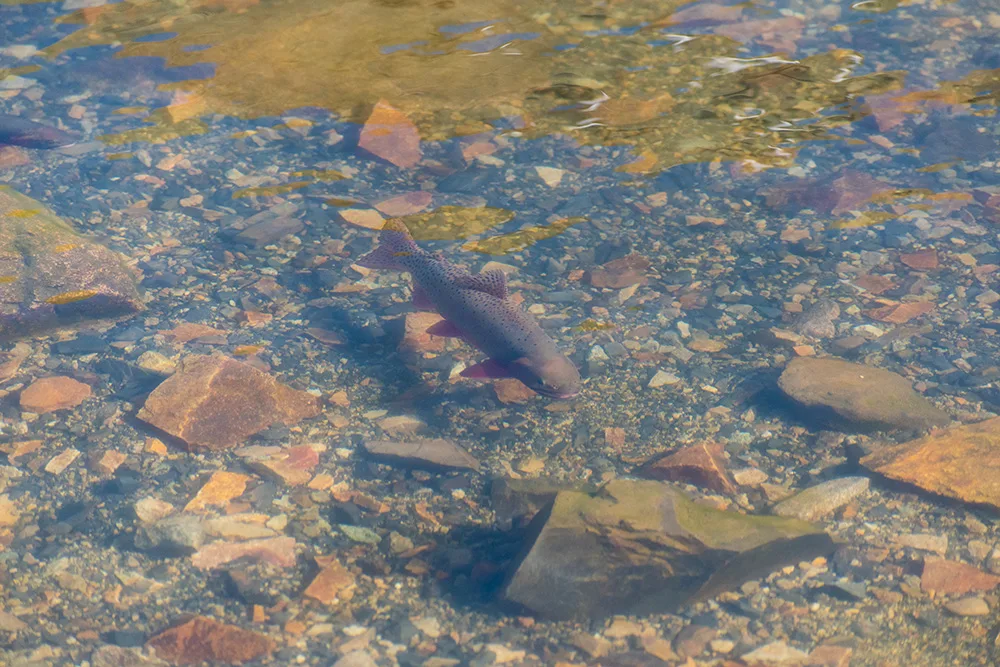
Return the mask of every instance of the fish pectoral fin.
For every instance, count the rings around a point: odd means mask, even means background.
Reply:
[[[487,293],[499,299],[506,299],[509,294],[506,278],[506,274],[501,270],[497,269],[492,269],[477,275],[468,274],[457,277],[455,281],[457,286]]]
[[[461,332],[455,324],[446,319],[444,319],[430,326],[425,332],[433,336],[459,338],[464,336],[463,332]]]
[[[413,305],[417,310],[424,311],[435,311],[436,309],[426,291],[414,282],[412,288]]]
[[[492,359],[475,364],[463,370],[460,375],[467,378],[476,379],[494,379],[511,377],[510,371],[501,363]]]

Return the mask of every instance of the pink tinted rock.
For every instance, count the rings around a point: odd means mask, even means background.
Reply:
[[[291,567],[295,565],[296,559],[295,551],[296,543],[294,538],[286,536],[249,540],[242,542],[215,542],[198,550],[191,558],[193,567],[205,570],[214,568],[240,558],[248,558],[255,561],[262,561],[281,567]]]
[[[415,191],[387,199],[375,204],[374,208],[384,215],[391,217],[397,217],[414,214],[424,210],[429,206],[432,200],[432,196],[430,192],[424,191]]]
[[[418,163],[422,157],[419,133],[416,127],[407,116],[381,99],[375,106],[360,133],[359,147],[380,158],[402,168],[409,168]]]

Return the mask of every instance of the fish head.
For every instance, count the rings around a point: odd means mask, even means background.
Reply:
[[[540,358],[522,357],[508,363],[507,367],[511,375],[537,393],[547,397],[563,399],[575,396],[580,392],[581,379],[578,369],[568,358],[560,354]]]

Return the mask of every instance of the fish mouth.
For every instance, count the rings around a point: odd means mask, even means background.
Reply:
[[[575,397],[580,393],[578,389],[561,391],[547,390],[536,390],[536,392],[546,397],[557,399],[567,399]]]

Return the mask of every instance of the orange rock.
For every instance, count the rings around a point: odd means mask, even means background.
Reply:
[[[358,146],[372,154],[402,168],[409,168],[418,163],[422,157],[419,133],[416,127],[405,114],[392,107],[385,100],[380,100],[373,109],[361,131]]]
[[[243,558],[255,561],[262,561],[281,567],[293,567],[296,562],[295,550],[296,546],[296,539],[287,536],[247,540],[242,542],[215,542],[199,549],[191,558],[192,565],[199,569],[213,569],[235,560]]]
[[[308,483],[312,477],[311,470],[317,465],[319,461],[317,452],[309,444],[286,449],[275,455],[266,459],[254,461],[252,465],[258,472],[291,486],[295,486]]]
[[[205,510],[209,505],[224,506],[232,499],[242,495],[246,487],[246,483],[250,478],[245,475],[222,471],[218,471],[213,473],[209,480],[204,484],[193,499],[185,506],[184,510],[199,512]]]
[[[304,592],[305,596],[315,599],[324,604],[330,605],[336,602],[355,588],[356,584],[354,576],[333,556],[317,556],[315,560],[321,569]]]
[[[919,301],[915,302],[908,302],[865,311],[865,314],[878,321],[895,324],[903,324],[919,316],[927,313],[934,309],[934,304],[926,301]]]
[[[109,476],[113,475],[119,466],[127,459],[127,455],[114,449],[102,452],[96,453],[90,457],[89,465],[90,469],[100,475]]]
[[[861,464],[873,471],[888,478],[914,485],[928,492],[969,503],[988,505],[1000,510],[1000,433],[1000,416],[973,424],[956,426],[936,432],[924,437],[898,444],[885,445],[861,459]]]
[[[519,403],[524,403],[536,396],[536,393],[517,379],[509,378],[504,378],[493,381],[493,387],[499,401],[504,404]]]
[[[665,457],[655,460],[644,467],[643,471],[646,476],[658,479],[673,481],[684,481],[727,494],[736,494],[736,487],[727,471],[722,445],[718,443],[698,443],[684,448]]]
[[[1000,577],[985,572],[971,565],[959,562],[936,558],[927,558],[924,563],[923,572],[921,576],[921,587],[926,591],[933,591],[939,594],[948,595],[962,595],[975,591],[990,591],[1000,585]]]
[[[21,392],[20,399],[20,406],[22,410],[39,414],[43,414],[59,410],[76,407],[92,394],[90,386],[68,377],[57,376],[40,379],[34,382]]]
[[[11,443],[7,444],[0,444],[0,451],[4,452],[7,456],[8,462],[16,465],[19,459],[40,449],[43,444],[43,440],[31,440]]]
[[[258,658],[274,651],[275,643],[266,636],[222,623],[206,617],[198,616],[180,625],[170,628],[147,640],[146,646],[155,650],[157,657],[164,659],[176,665],[193,665],[205,662],[216,663],[241,664]]]
[[[203,338],[220,336],[225,337],[228,332],[205,325],[192,323],[183,323],[178,325],[171,330],[162,331],[159,333],[172,342],[179,343],[185,343]]]
[[[291,425],[304,419],[317,416],[321,411],[318,398],[306,392],[298,391],[277,382],[273,377],[250,365],[229,358],[194,355],[181,360],[176,373],[158,386],[150,395],[137,415],[140,419],[183,441],[190,447],[202,447],[210,449],[224,449],[238,445],[250,436],[276,423]]]
[[[917,270],[930,270],[938,268],[939,264],[938,257],[936,250],[932,248],[918,251],[913,253],[903,254],[900,255],[900,260],[904,265]]]
[[[56,475],[60,474],[76,460],[80,456],[81,452],[74,448],[67,448],[54,457],[45,465],[44,470],[49,473]]]
[[[878,295],[884,292],[895,288],[896,284],[890,279],[884,276],[867,274],[854,279],[854,284],[858,287],[873,295]]]

